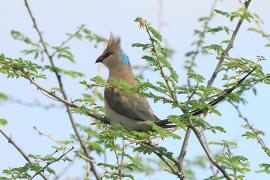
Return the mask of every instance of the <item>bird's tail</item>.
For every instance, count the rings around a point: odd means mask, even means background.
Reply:
[[[225,100],[226,97],[238,87],[239,87],[242,82],[253,72],[256,70],[256,67],[250,71],[241,79],[232,87],[223,91],[220,96],[208,103],[209,105],[214,106],[218,104],[224,100]],[[155,124],[157,125],[164,128],[173,128],[177,126],[168,120],[170,119],[164,119],[166,120],[156,121]],[[196,116],[200,115],[201,114],[205,113],[206,109],[204,108],[200,109],[196,109],[190,112],[191,115]],[[179,116],[182,117],[183,115]]]

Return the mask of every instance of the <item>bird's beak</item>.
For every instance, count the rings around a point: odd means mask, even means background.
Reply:
[[[103,57],[102,56],[98,57],[98,58],[95,63],[99,63],[103,61]]]

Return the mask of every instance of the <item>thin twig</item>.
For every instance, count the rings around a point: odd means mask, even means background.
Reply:
[[[61,178],[61,176],[63,176],[74,163],[74,162],[76,158],[77,157],[74,157],[69,164],[64,167],[60,172],[60,174],[59,172],[56,176],[55,174],[54,180],[57,180]]]
[[[184,165],[183,164],[184,158],[187,152],[188,142],[190,137],[191,129],[188,127],[185,133],[184,139],[181,147],[180,153],[177,159],[178,159],[178,164],[177,162],[178,168],[182,171],[184,171],[184,167],[183,169]],[[198,86],[198,83],[189,97],[188,96],[188,101],[192,99],[192,98],[196,92],[196,90]]]
[[[208,141],[204,133],[202,133],[202,137],[204,142],[205,142],[205,145],[208,150],[208,151],[213,157],[213,154],[208,144]],[[212,163],[210,163],[210,167],[213,174],[216,174],[217,170],[218,171]]]
[[[30,75],[26,73],[25,72],[23,77],[29,80],[36,88],[42,92],[43,92],[52,97],[56,100],[72,108],[84,108],[84,107],[76,105],[75,103],[68,101],[65,99],[57,95],[53,92],[46,89],[35,81],[32,77],[28,76]],[[110,123],[109,122],[106,118],[100,115],[95,114],[88,112],[87,114],[92,117],[99,120],[100,121],[106,124]]]
[[[229,144],[226,144],[226,148],[228,152],[229,158],[232,158],[233,157],[233,153],[232,155]],[[235,180],[237,180],[237,175],[236,170],[234,167],[233,170],[235,176]]]
[[[75,33],[71,35],[65,40],[62,42],[60,46],[57,47],[61,48],[71,40],[75,37],[76,37],[76,34],[77,36],[80,32],[85,26],[86,25],[81,25]],[[52,51],[51,57],[53,58],[57,52],[57,51],[56,49],[53,53]]]
[[[183,172],[184,168],[183,170],[184,165],[183,164],[184,158],[186,154],[187,150],[186,150],[187,148],[190,136],[191,130],[189,127],[185,133],[185,136],[182,144],[180,153],[178,157],[179,167]]]
[[[23,100],[11,97],[9,97],[6,102],[10,103],[17,104],[28,107],[35,107],[42,108],[46,110],[54,108],[63,108],[63,106],[57,105],[52,103],[48,104],[43,104],[36,100],[32,100],[34,101],[32,102],[23,101]]]
[[[73,147],[71,147],[71,148],[56,159],[52,161],[47,163],[44,167],[35,173],[30,179],[30,180],[35,179],[33,178],[42,172],[52,164],[59,161],[67,154],[72,150],[75,148]]]
[[[255,23],[260,32],[258,33],[261,34],[263,38],[264,38],[268,41],[270,42],[270,35],[265,32],[262,26],[263,22],[262,21],[259,17],[254,14],[251,18],[252,18],[252,19]],[[240,0],[239,1],[240,5],[243,7],[245,7],[245,4]]]
[[[0,129],[0,133],[7,139],[8,143],[12,144],[15,148],[24,158],[28,163],[33,164],[33,163],[30,159],[23,151],[13,140],[12,138],[8,136],[5,132]],[[37,175],[39,174],[44,180],[48,180],[46,176],[41,172],[40,171]]]
[[[203,29],[201,33],[200,34],[198,42],[196,45],[195,50],[191,58],[190,63],[191,61],[190,66],[187,67],[187,74],[189,74],[192,70],[193,64],[195,63],[196,59],[200,52],[200,50],[203,44],[203,41],[206,35],[208,29],[208,25],[212,19],[214,15],[214,10],[216,6],[217,2],[217,0],[214,0],[214,1],[211,7],[209,17],[208,15],[207,19],[203,25]],[[191,86],[190,78],[187,78],[187,83],[190,88]]]
[[[94,161],[94,160],[89,158],[84,155],[84,153],[82,153],[79,151],[75,151],[76,155],[81,158],[85,160],[86,161],[90,162],[88,163],[93,163]]]
[[[190,127],[196,136],[204,151],[208,158],[214,166],[216,166],[227,179],[232,180],[232,179],[222,166],[217,163],[217,162],[208,150],[199,132],[195,126],[191,125],[190,126]]]
[[[253,128],[252,124],[249,121],[246,117],[244,117],[238,106],[233,103],[234,102],[229,101],[230,103],[235,109],[238,113],[239,118],[240,118],[245,121],[246,124],[250,130],[251,130],[253,134],[257,134],[257,130]],[[264,140],[260,137],[259,136],[258,134],[256,137],[257,142],[258,142],[265,153],[266,153],[269,158],[270,156],[270,155],[269,151],[264,150],[267,149],[269,149],[265,144]]]
[[[184,175],[180,170],[179,172],[163,157],[165,157],[167,156],[165,156],[161,153],[156,150],[154,150],[153,153],[157,155],[169,168],[173,174],[175,174],[178,178],[183,179],[184,179]],[[139,142],[137,143],[141,144],[151,147],[153,149],[157,149],[157,146],[155,145],[150,141],[141,141],[143,142]],[[167,157],[169,160],[170,160],[175,164],[179,163],[176,161],[178,160],[176,160],[173,158],[169,158]]]
[[[122,165],[119,159],[119,155],[117,153],[115,149],[113,151],[115,156],[118,168],[117,171],[118,169],[118,174],[119,180],[122,180],[122,174],[121,176],[122,172]],[[114,144],[112,145],[115,145],[114,139],[112,143]]]
[[[122,140],[122,147],[121,154],[120,165],[122,168],[124,161],[124,159],[125,155],[124,157],[125,153],[125,143],[123,138]]]
[[[158,70],[159,70],[162,77],[165,82],[170,94],[171,99],[176,103],[177,106],[179,104],[177,98],[173,92],[172,87],[171,87],[167,78],[165,74],[162,66],[160,62],[158,57],[156,55],[157,60],[158,64],[157,62]],[[148,24],[145,24],[145,28],[148,35],[150,39],[152,47],[152,51],[155,53],[157,53],[157,50],[155,48],[155,44],[154,39],[151,34],[149,30],[149,28]]]
[[[241,26],[244,20],[244,17],[241,17],[238,22],[234,30],[230,39],[230,41],[228,45],[223,52],[222,51],[220,58],[219,56],[219,61],[212,75],[207,84],[207,87],[211,87],[219,71],[222,66],[225,59],[225,57],[227,57],[229,52],[233,47],[234,42]],[[245,8],[248,9],[249,5],[251,1],[252,0],[248,0],[243,4],[245,4]]]
[[[163,13],[164,5],[163,0],[159,0],[158,3],[159,8],[158,11],[158,31],[161,31],[162,27],[166,24],[163,20]]]
[[[65,143],[64,143],[61,141],[56,139],[50,135],[43,132],[36,127],[34,125],[33,129],[39,134],[37,135],[43,136],[49,139],[55,143],[59,145],[62,145],[60,146],[66,148],[64,149],[68,149],[68,148]]]

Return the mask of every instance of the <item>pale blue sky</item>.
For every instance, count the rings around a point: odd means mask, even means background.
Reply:
[[[144,31],[139,29],[137,25],[133,20],[138,16],[145,18],[154,26],[158,26],[158,15],[159,7],[158,1],[152,0],[145,1],[141,0],[134,1],[126,0],[107,1],[103,0],[95,1],[91,0],[87,1],[83,0],[72,1],[58,0],[36,1],[30,0],[30,5],[39,25],[42,30],[47,41],[53,45],[58,45],[65,37],[65,32],[74,32],[75,28],[81,24],[85,24],[94,32],[108,38],[110,31],[122,37],[122,47],[129,56],[132,64],[139,64],[143,62],[140,58],[143,54],[140,49],[132,48],[131,44],[135,42],[147,42],[147,37]],[[52,151],[50,147],[53,143],[44,137],[39,137],[32,127],[35,126],[59,139],[67,138],[72,130],[64,111],[60,109],[53,109],[46,111],[39,108],[31,108],[9,103],[0,103],[0,117],[8,119],[9,124],[4,128],[27,153],[44,154]],[[197,22],[198,17],[208,15],[213,0],[198,1],[194,0],[185,1],[175,0],[168,0],[163,2],[162,19],[165,23],[161,31],[170,47],[176,51],[172,62],[175,68],[179,72],[181,80],[185,83],[185,75],[183,71],[184,53],[191,49],[190,44],[194,39],[192,30],[201,26]],[[11,0],[7,1],[1,0],[0,13],[0,52],[10,57],[19,57],[32,58],[21,55],[20,50],[24,49],[25,45],[12,39],[10,35],[10,30],[18,30],[31,37],[37,38],[23,1]],[[217,108],[223,113],[222,117],[210,116],[209,120],[226,128],[227,132],[225,138],[231,140],[237,140],[240,149],[234,152],[245,155],[250,159],[252,169],[257,169],[258,162],[269,162],[268,157],[264,155],[255,141],[251,140],[245,140],[240,136],[244,132],[241,126],[242,122],[233,109],[228,103],[223,103]],[[247,92],[245,96],[249,102],[243,109],[243,113],[247,116],[254,126],[266,132],[265,142],[270,145],[269,139],[268,104],[270,97],[270,87],[258,85],[258,95],[254,96],[251,92]],[[77,64],[71,65],[63,60],[59,60],[56,64],[75,70],[84,72],[89,78],[97,75],[97,66],[94,62],[96,58],[102,51],[102,45],[95,49],[91,43],[75,41],[70,44],[73,49]],[[231,51],[231,55],[250,58],[255,60],[256,55],[262,55],[270,61],[269,49],[264,48],[265,41],[256,34],[244,31],[252,25],[244,23],[235,42],[235,48]],[[5,92],[13,96],[29,102],[36,98],[45,103],[51,103],[51,100],[45,97],[26,81],[22,79],[6,79],[0,74],[0,92]],[[18,165],[22,165],[25,161],[4,138],[0,136],[0,170]],[[251,12],[259,14],[265,22],[264,27],[265,31],[270,33],[269,13],[270,1],[253,1],[250,6]],[[198,57],[199,63],[198,71],[208,78],[216,62],[213,56]],[[79,96],[83,89],[74,87],[79,80],[72,80],[64,78],[67,90],[72,98]],[[159,103],[151,103],[153,109],[159,117],[165,117],[174,111],[170,107]],[[203,153],[196,139],[192,137],[188,150],[187,159]],[[230,11],[238,9],[239,5],[238,0],[227,0],[220,3],[217,8]],[[211,24],[233,27],[236,25],[223,18],[215,18]],[[246,179],[268,179],[264,174],[248,173]],[[220,39],[224,39],[224,34],[215,37],[209,34],[207,42],[220,42]],[[165,144],[176,153],[180,150],[170,140],[166,140]],[[56,85],[56,81],[40,81],[43,85],[49,88]],[[196,178],[205,177],[210,174],[198,169]],[[161,173],[153,179],[174,178],[165,174]],[[222,136],[209,134],[208,140],[219,140]],[[80,175],[79,164],[73,172],[69,172],[70,175]],[[270,63],[266,61],[263,65],[266,72],[270,72]],[[87,122],[86,118],[76,116],[78,122]],[[160,78],[148,72],[148,79]],[[108,72],[104,69],[101,74],[106,78]],[[59,163],[52,166],[59,170]],[[144,179],[140,175],[137,179]]]

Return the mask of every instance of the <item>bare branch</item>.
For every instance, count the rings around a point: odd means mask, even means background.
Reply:
[[[185,133],[185,136],[182,144],[180,153],[178,157],[179,167],[181,170],[182,171],[184,171],[183,166],[184,168],[183,164],[184,158],[187,152],[186,148],[187,150],[187,148],[190,136],[191,130],[189,127]]]

